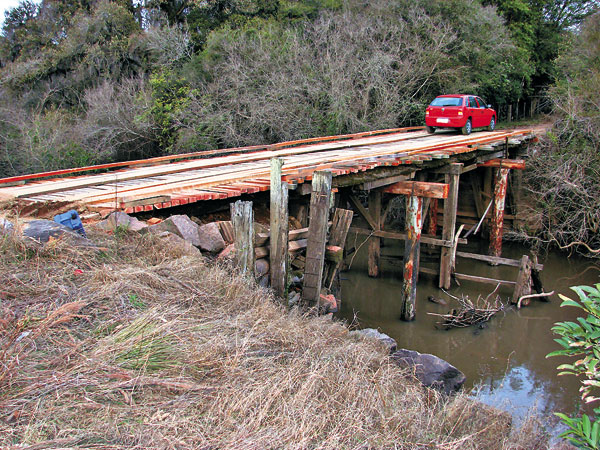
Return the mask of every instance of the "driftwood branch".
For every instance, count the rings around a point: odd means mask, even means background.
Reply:
[[[520,309],[523,300],[532,298],[547,297],[553,295],[556,291],[552,291],[548,293],[541,293],[524,295],[520,297],[517,304],[517,308]]]

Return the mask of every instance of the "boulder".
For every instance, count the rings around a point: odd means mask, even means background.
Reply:
[[[267,274],[269,273],[270,263],[269,265],[269,261],[270,260],[262,258],[264,259],[257,259],[255,262],[255,277],[258,278],[262,277]]]
[[[235,245],[233,244],[229,244],[225,249],[221,251],[217,257],[217,259],[222,260],[233,260],[235,256]]]
[[[189,242],[179,236],[176,235],[167,231],[158,234],[158,236],[169,244],[169,249],[176,249],[181,251],[182,255],[201,256],[200,250]]]
[[[40,219],[27,222],[23,224],[23,235],[41,243],[47,243],[51,238],[58,239],[60,238],[67,239],[75,245],[84,246],[94,246],[88,239],[83,237],[65,225],[59,224],[53,221]]]
[[[397,349],[397,344],[395,340],[386,334],[382,333],[375,329],[371,328],[365,328],[367,329],[355,330],[349,333],[350,335],[361,336],[369,339],[373,339],[377,340],[386,347],[389,351],[389,353],[393,353]]]
[[[191,220],[187,215],[175,215],[155,225],[148,227],[147,231],[155,233],[161,233],[166,231],[176,235],[184,239],[197,247],[201,247],[198,232],[198,225]]]
[[[429,354],[422,354],[413,350],[400,349],[391,355],[392,360],[402,367],[414,368],[415,377],[425,386],[433,388],[448,394],[458,391],[462,386],[466,379],[465,375],[456,368],[444,360],[436,356]]]
[[[221,251],[226,247],[226,243],[222,236],[219,226],[216,222],[212,222],[201,226],[198,229],[199,243],[199,247],[203,250],[212,253],[217,253]]]
[[[111,213],[106,219],[98,223],[96,226],[106,231],[115,231],[119,227],[123,227],[129,230],[134,231],[138,231],[147,228],[147,225],[136,218],[130,216],[123,212],[117,211]]]

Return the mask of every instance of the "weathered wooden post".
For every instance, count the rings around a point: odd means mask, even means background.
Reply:
[[[428,223],[427,234],[434,236],[436,236],[437,232],[437,226],[438,204],[438,199],[432,198],[430,202],[428,214]]]
[[[274,157],[271,161],[270,184],[270,269],[271,285],[277,295],[283,299],[287,299],[288,249],[289,218],[288,207],[288,184],[281,181],[283,159]]]
[[[502,242],[505,200],[507,187],[507,181],[509,170],[508,168],[499,167],[496,172],[492,210],[492,219],[490,234],[489,255],[491,256],[500,257],[502,253]]]
[[[319,305],[320,294],[322,283],[324,264],[325,249],[327,237],[328,221],[331,194],[332,180],[332,174],[328,171],[317,171],[313,173],[312,186],[312,190],[310,206],[309,232],[307,244],[304,279],[302,295],[302,299],[309,305]]]
[[[381,237],[372,236],[369,238],[368,257],[368,275],[371,277],[379,277],[381,248]],[[368,210],[375,223],[376,227],[373,231],[381,231],[382,227],[381,219],[382,191],[379,189],[372,189],[369,193],[369,203]]]
[[[444,205],[442,239],[448,241],[453,241],[454,237],[457,213],[459,181],[460,175],[463,165],[462,163],[452,163],[449,168],[449,173],[445,175],[445,182],[449,184],[449,191],[448,196],[444,201]],[[451,282],[452,256],[452,248],[446,247],[442,247],[441,251],[440,266],[440,272],[439,287],[447,289],[450,288]]]
[[[520,297],[531,293],[531,279],[532,265],[528,256],[527,255],[523,255],[520,262],[518,275],[513,293],[512,302],[514,304],[518,304]],[[527,306],[529,304],[529,300],[524,300],[524,306]]]
[[[353,211],[339,208],[335,210],[328,243],[331,246],[335,246],[345,248],[346,239],[353,217]],[[343,260],[335,262],[329,263],[323,284],[327,289],[331,289],[337,271],[340,267]]]
[[[420,241],[422,226],[422,198],[412,195],[406,197],[406,217],[407,237],[405,243],[403,274],[403,280],[401,302],[401,319],[407,321],[411,321],[415,319],[416,292],[417,287],[420,253]]]
[[[254,272],[254,234],[252,202],[244,202],[239,200],[230,205],[231,211],[231,219],[234,230],[234,238],[236,262],[242,274],[246,275],[253,276]]]

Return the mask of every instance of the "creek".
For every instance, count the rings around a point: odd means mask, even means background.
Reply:
[[[444,314],[459,306],[457,302],[437,288],[437,278],[420,273],[417,293],[416,318],[414,322],[400,322],[400,296],[402,280],[402,246],[386,239],[382,252],[381,275],[376,279],[367,277],[367,245],[361,245],[365,237],[349,236],[348,247],[358,247],[349,271],[342,273],[342,302],[338,316],[360,328],[375,328],[395,339],[400,347],[440,356],[460,370],[468,377],[464,388],[471,389],[480,401],[509,411],[518,423],[532,410],[543,416],[551,416],[553,411],[575,414],[580,410],[579,380],[572,376],[557,376],[556,366],[569,360],[558,357],[546,359],[545,355],[559,348],[551,329],[555,322],[576,320],[579,309],[571,307],[560,308],[559,293],[577,299],[570,286],[600,283],[600,265],[591,260],[553,251],[539,258],[544,267],[541,275],[545,292],[556,291],[548,304],[533,298],[530,305],[521,309],[510,306],[496,315],[483,327],[454,328],[450,330],[436,329],[436,322],[441,319],[426,313]],[[517,268],[498,266],[458,258],[456,271],[497,279],[516,280]],[[448,293],[457,297],[466,296],[473,301],[480,296],[485,298],[495,286],[463,281],[459,287],[454,282]],[[520,245],[504,243],[503,257],[518,259],[530,250]],[[440,259],[428,256],[424,245],[421,245],[421,265],[434,268]],[[508,287],[497,290],[503,303],[508,303],[512,290]],[[466,251],[486,253],[486,244],[474,242]],[[428,295],[448,301],[448,307],[428,301]]]

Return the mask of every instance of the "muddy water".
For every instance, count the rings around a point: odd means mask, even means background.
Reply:
[[[560,300],[556,293],[548,304],[533,299],[530,306],[517,310],[511,307],[495,316],[484,329],[470,328],[446,330],[436,329],[435,322],[440,319],[427,313],[446,313],[458,304],[436,287],[437,279],[421,274],[418,285],[417,320],[411,323],[401,322],[399,298],[402,272],[401,262],[397,257],[402,255],[402,247],[387,241],[382,251],[382,276],[376,279],[367,277],[366,245],[362,246],[356,254],[350,270],[342,274],[342,305],[339,315],[361,328],[374,327],[396,339],[400,347],[437,355],[460,369],[467,377],[466,387],[478,392],[478,398],[484,402],[510,411],[516,419],[523,418],[532,408],[543,415],[550,415],[554,410],[569,414],[579,411],[578,379],[568,376],[557,377],[556,367],[565,360],[557,357],[546,359],[544,355],[559,348],[550,329],[556,321],[573,320],[577,317],[577,308],[559,308]],[[545,291],[553,291],[575,297],[569,286],[600,283],[600,267],[587,260],[575,257],[568,258],[563,254],[551,253],[540,260],[544,265],[542,276]],[[456,272],[510,280],[515,280],[517,268],[508,267],[492,267],[484,263],[459,258]],[[458,297],[465,295],[474,301],[479,296],[487,296],[494,287],[464,281],[460,287],[453,285],[449,293]],[[528,250],[518,245],[504,245],[503,256],[518,259]],[[436,267],[437,258],[428,258],[423,248],[422,265]],[[427,301],[429,295],[445,299],[450,305],[443,306]],[[497,291],[505,303],[512,294],[509,287]],[[470,248],[464,250],[486,253],[482,243],[482,248]],[[353,246],[355,237],[350,237],[349,246]],[[359,237],[356,242],[358,247],[364,238]]]

